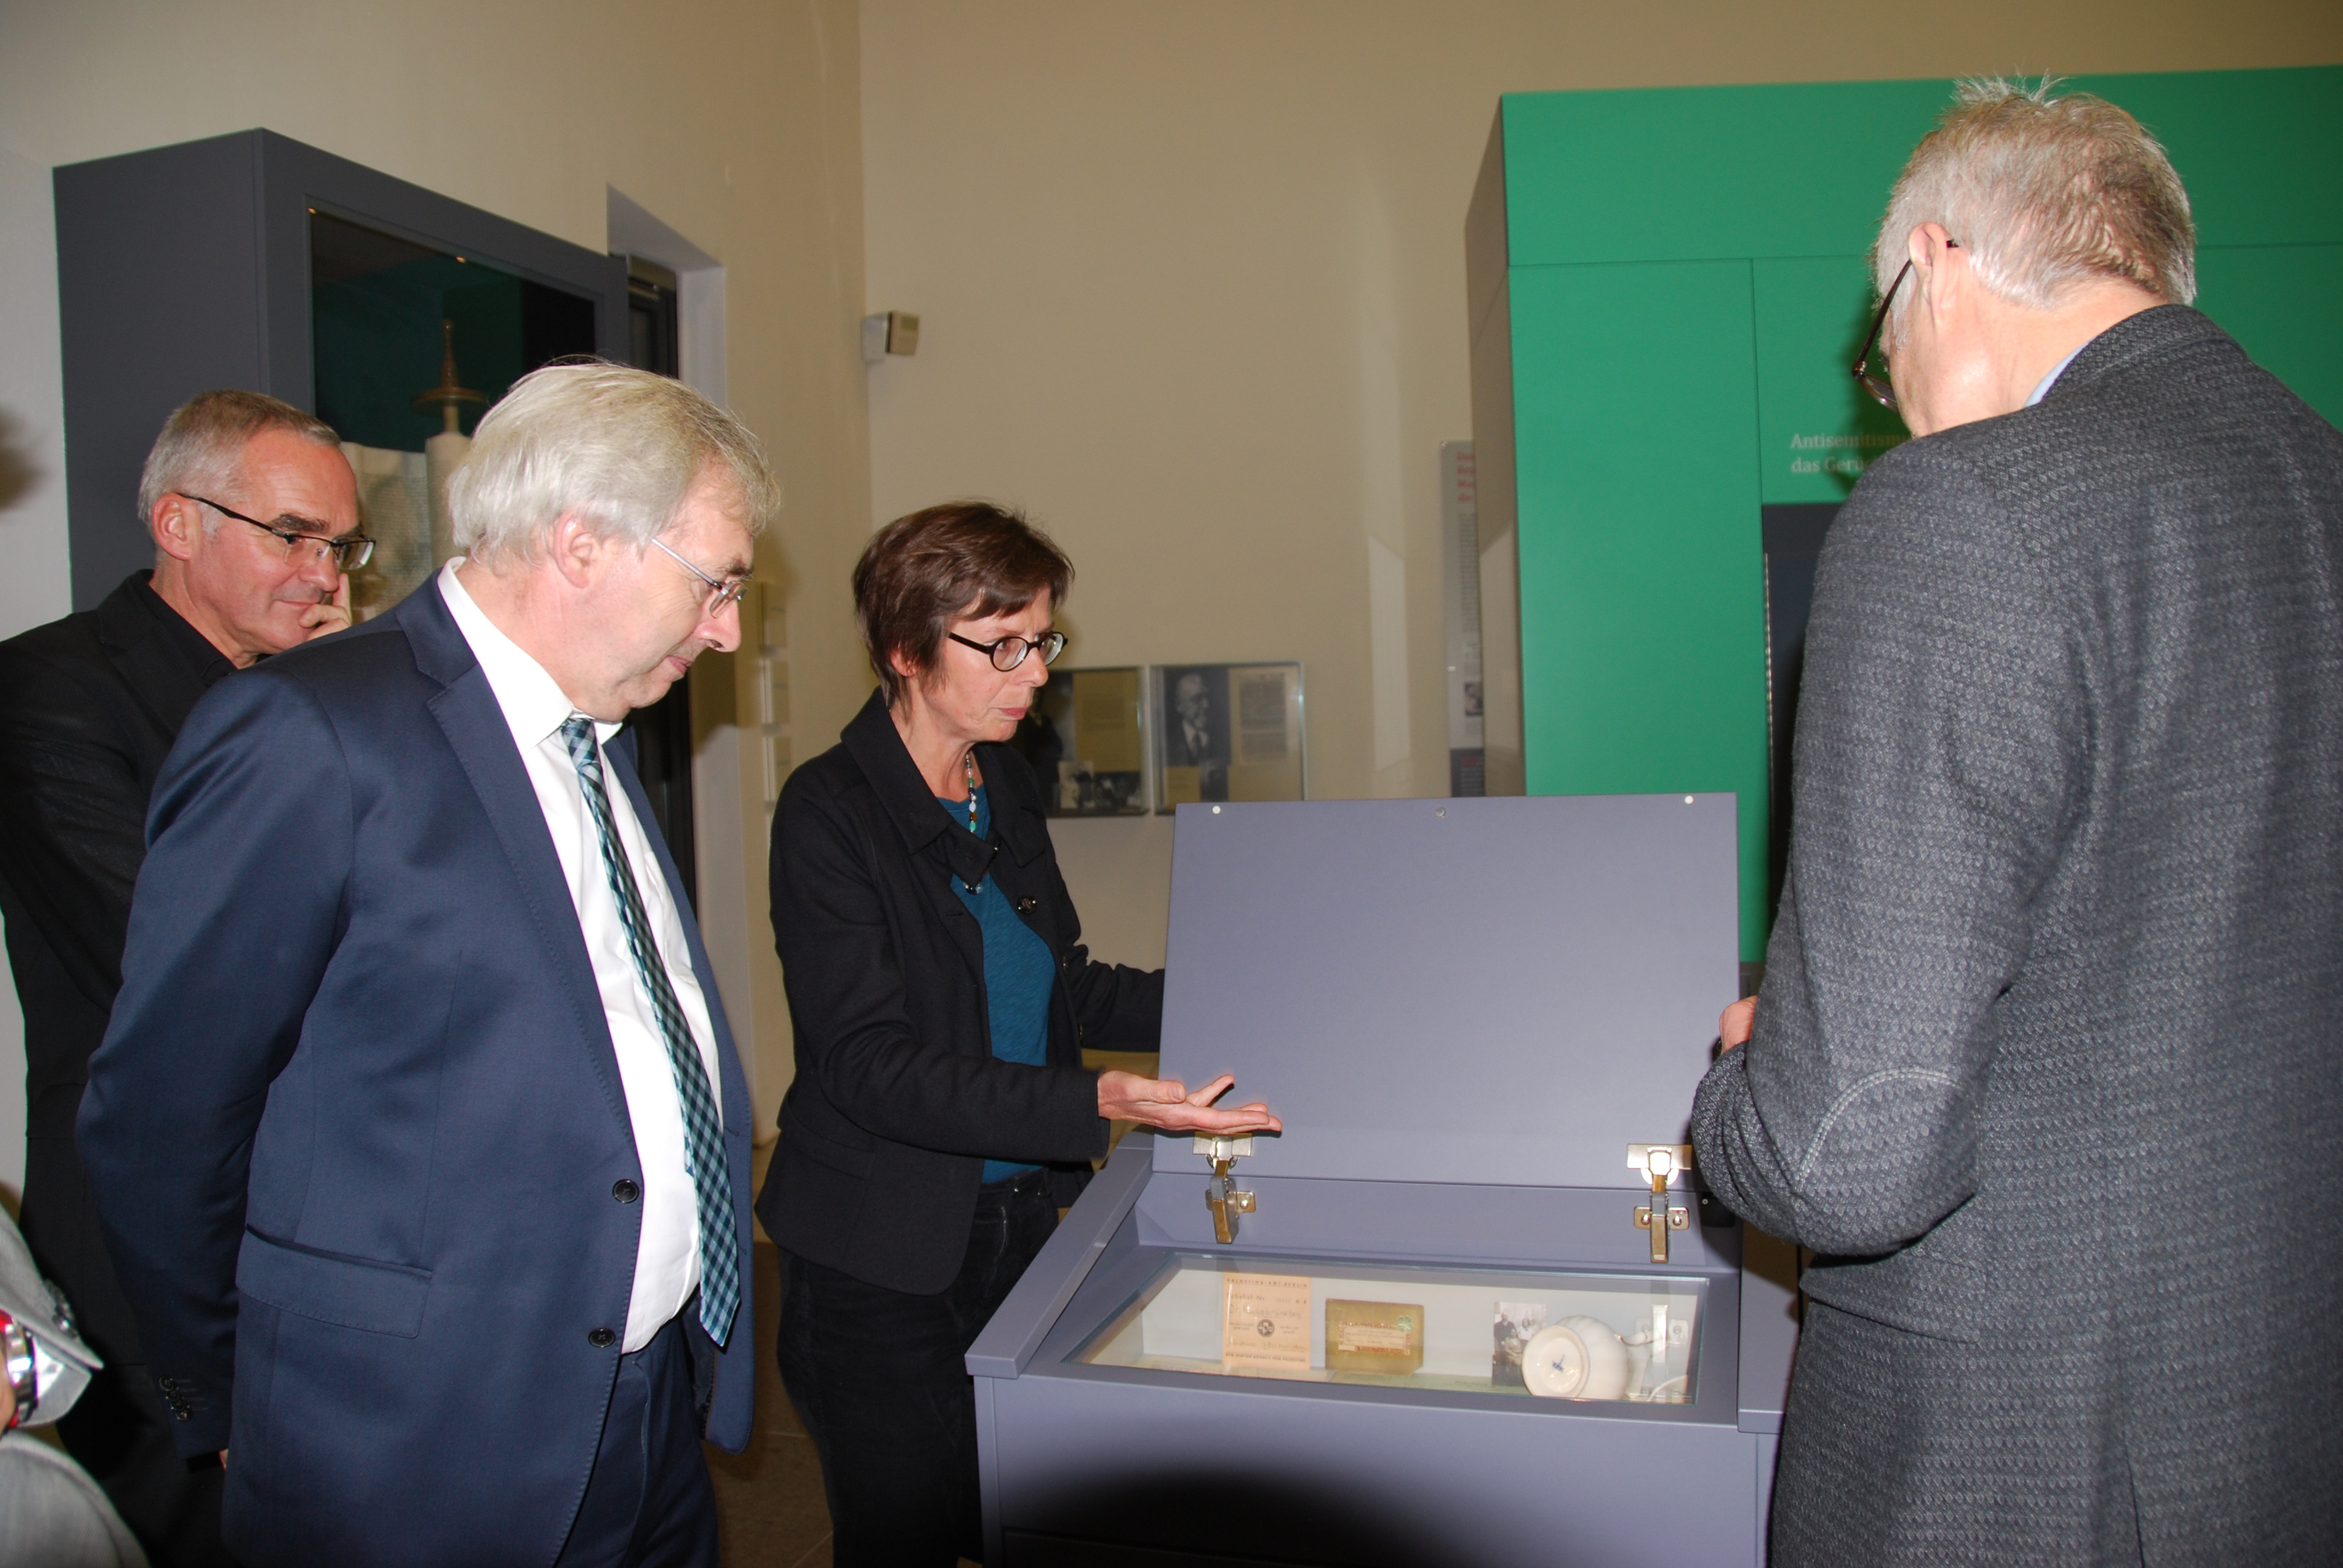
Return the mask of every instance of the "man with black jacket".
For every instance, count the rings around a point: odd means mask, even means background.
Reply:
[[[99,1481],[157,1564],[226,1562],[218,1534],[219,1472],[190,1473],[176,1451],[88,1196],[74,1136],[90,1056],[104,1036],[117,989],[133,888],[143,859],[148,793],[186,717],[212,684],[260,658],[348,625],[347,568],[365,559],[354,477],[333,431],[297,408],[256,393],[212,390],[172,414],[146,462],[138,513],[157,544],[155,570],[134,574],[98,606],[0,642],[0,910],[25,1026],[28,1137],[22,1227],[39,1265],[75,1305],[85,1335],[106,1364],[58,1430],[66,1447]]]

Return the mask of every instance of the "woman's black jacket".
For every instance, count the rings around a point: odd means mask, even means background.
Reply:
[[[1097,1115],[1095,1076],[1081,1068],[1081,1049],[1154,1050],[1161,1028],[1162,974],[1090,962],[1051,847],[1039,787],[1029,767],[1004,745],[977,749],[992,808],[992,837],[982,842],[948,817],[920,775],[877,693],[829,750],[793,771],[776,809],[770,855],[771,916],[793,1023],[796,1076],[780,1109],[780,1142],[756,1210],[769,1234],[787,1251],[874,1284],[914,1293],[940,1293],[955,1279],[968,1242],[982,1163],[987,1157],[1051,1165],[1059,1203],[1070,1203],[1107,1147],[1108,1123]],[[1057,960],[1045,1068],[1004,1062],[991,1056],[980,928],[948,880],[978,881],[987,870]]]

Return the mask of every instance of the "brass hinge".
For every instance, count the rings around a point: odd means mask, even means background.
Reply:
[[[1212,1213],[1216,1241],[1222,1244],[1232,1243],[1238,1233],[1241,1214],[1256,1211],[1256,1193],[1235,1187],[1231,1173],[1233,1161],[1252,1152],[1250,1136],[1228,1137],[1197,1133],[1192,1143],[1193,1151],[1212,1161],[1213,1172],[1206,1187],[1205,1201]]]
[[[1689,1228],[1691,1215],[1686,1208],[1667,1202],[1670,1185],[1684,1183],[1693,1161],[1690,1145],[1632,1144],[1627,1146],[1627,1165],[1644,1173],[1650,1181],[1651,1201],[1634,1210],[1634,1225],[1649,1233],[1651,1244],[1650,1261],[1657,1264],[1669,1262],[1668,1231]]]

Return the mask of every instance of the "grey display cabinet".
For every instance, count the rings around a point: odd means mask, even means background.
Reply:
[[[1263,1099],[1284,1118],[1284,1133],[1218,1149],[1172,1137],[1126,1139],[968,1354],[976,1391],[988,1562],[996,1568],[1064,1564],[1744,1565],[1760,1562],[1773,1455],[1795,1331],[1788,1250],[1733,1224],[1679,1168],[1692,1094],[1709,1060],[1718,1011],[1737,995],[1736,803],[1730,794],[1187,805],[1177,813],[1161,1072],[1194,1084],[1233,1071],[1232,1102]],[[1649,1213],[1681,1211],[1658,1261]],[[1666,1197],[1653,1193],[1652,1148],[1661,1150]],[[1513,1351],[1526,1342],[1527,1382],[1500,1352]]]
[[[74,607],[90,608],[126,574],[152,562],[154,549],[133,504],[143,460],[167,413],[198,390],[226,387],[263,391],[315,412],[310,214],[324,213],[430,251],[459,256],[590,304],[595,353],[624,361],[628,330],[624,263],[266,130],[258,129],[60,167],[54,171]]]

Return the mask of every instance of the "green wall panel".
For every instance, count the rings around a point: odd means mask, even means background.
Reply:
[[[2199,307],[2228,331],[2253,358],[2334,424],[2343,427],[2343,245],[2208,248],[2198,251]]]
[[[1539,672],[1539,700],[1524,704],[1524,760],[1530,793],[1735,792],[1739,795],[1745,958],[1761,957],[1765,928],[1766,763],[1756,450],[1756,373],[1748,262],[1519,268],[1511,278],[1518,506],[1523,521],[1518,561],[1521,602],[1538,610],[1523,622],[1523,669]]]
[[[1507,95],[1502,101],[1509,199],[1508,242],[1512,265],[1862,254],[1868,250],[1895,179],[1909,152],[1951,100],[1953,82],[1926,80]],[[2205,246],[2343,243],[2343,65],[2280,70],[2147,74],[2075,78],[2066,87],[2096,92],[2134,113],[2163,140],[2189,189]]]
[[[1858,254],[1868,248],[1888,191],[1906,157],[1947,101],[1948,83],[1933,81],[1604,91],[1508,95],[1502,101],[1509,202],[1508,244],[1511,265]]]
[[[1765,683],[1760,504],[1835,502],[1905,431],[1847,377],[1873,305],[1864,260],[1900,166],[1953,96],[1949,80],[1522,94],[1503,99],[1504,275],[1511,300],[1523,732],[1528,789],[1537,793],[1735,789],[1741,797],[1744,958],[1759,959],[1767,932]],[[2199,231],[2200,307],[2329,420],[2343,421],[2343,65],[2286,70],[2121,75],[2073,80],[2137,115],[2164,142],[2188,186]]]
[[[1766,258],[1753,261],[1761,485],[1765,504],[1843,501],[1872,458],[1909,438],[1902,421],[1863,391],[1848,371],[1860,352],[1874,310],[1866,262],[1858,256]]]
[[[2067,86],[2097,94],[2132,113],[2162,141],[2189,193],[2200,246],[2343,244],[2343,65],[2271,70],[2147,74],[2075,78]]]

